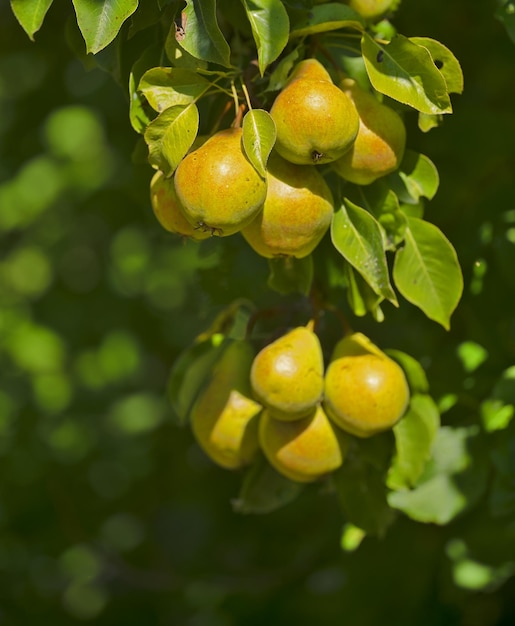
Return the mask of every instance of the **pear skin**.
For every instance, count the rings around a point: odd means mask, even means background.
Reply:
[[[251,385],[256,399],[267,407],[275,418],[287,421],[295,420],[306,416],[311,412],[322,397],[324,384],[323,373],[323,356],[319,339],[309,327],[297,327],[266,346],[258,353],[252,364],[250,376]]]
[[[348,0],[347,4],[363,17],[368,20],[373,20],[378,18],[383,15],[389,10],[395,9],[399,2],[399,0]]]
[[[340,467],[345,457],[347,446],[347,440],[341,433],[337,433],[326,416],[321,406],[317,406],[310,415],[302,419],[290,422],[286,422],[274,419],[268,410],[264,411],[261,417],[259,432],[260,445],[270,464],[279,472],[293,481],[304,483],[312,482],[330,473]]]
[[[402,118],[390,107],[379,102],[371,93],[363,90],[353,79],[345,78],[340,85],[341,89],[352,99],[358,112],[360,120],[358,134],[350,150],[332,164],[334,170],[343,178],[353,183],[361,185],[367,185],[397,169],[403,157],[406,143],[406,130]]]
[[[190,420],[195,438],[206,454],[217,464],[228,469],[238,469],[252,462],[259,448],[258,435],[259,416],[262,406],[252,399],[249,383],[249,373],[254,353],[249,343],[244,341],[233,341],[227,346],[215,368],[211,378],[196,400],[190,415]]]
[[[317,59],[309,58],[310,59],[305,59],[296,64],[287,82],[290,83],[294,80],[300,79],[321,80],[332,82],[332,78],[325,68]]]
[[[165,230],[172,233],[198,240],[204,239],[210,236],[210,234],[194,228],[189,222],[185,216],[176,194],[173,179],[166,179],[162,171],[157,171],[152,178],[150,185],[150,196],[152,209],[158,221]]]
[[[312,63],[293,69],[292,78],[276,97],[269,113],[276,123],[277,137],[275,147],[281,156],[292,163],[317,165],[334,161],[342,156],[350,148],[356,137],[359,125],[359,118],[355,107],[350,98],[329,79],[320,79],[322,73],[318,62]]]
[[[364,438],[392,428],[403,416],[407,408],[410,396],[408,384],[403,369],[360,332],[342,339],[336,346],[325,375],[324,407],[329,418],[343,430],[358,437]]]
[[[260,255],[267,258],[278,256],[290,256],[302,258],[310,254],[318,244],[330,226],[334,209],[332,194],[325,180],[314,166],[292,164],[273,152],[268,163],[267,179],[268,190],[263,209],[250,224],[242,229],[242,234],[251,247]]]
[[[242,145],[242,128],[230,128],[216,133],[197,149],[185,156],[176,170],[174,179],[176,192],[187,219],[196,229],[218,236],[227,236],[235,233],[252,220],[262,208],[266,195],[266,182],[257,172],[245,155]]]

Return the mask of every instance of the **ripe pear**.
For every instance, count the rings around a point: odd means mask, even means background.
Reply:
[[[409,388],[403,369],[361,333],[355,333],[340,340],[335,348],[325,376],[324,407],[329,417],[337,426],[356,436],[364,438],[391,428],[401,419],[409,403]]]
[[[363,17],[369,20],[373,20],[385,14],[390,9],[395,9],[399,2],[399,0],[348,0],[347,4]]]
[[[227,236],[237,232],[255,217],[262,207],[266,196],[266,182],[257,172],[245,155],[242,145],[242,128],[230,128],[216,133],[198,148],[184,157],[175,173],[175,188],[187,218],[194,227],[212,235]]]
[[[317,59],[309,58],[310,59],[305,59],[296,64],[289,77],[288,83],[301,78],[313,80],[323,80],[331,82],[333,81],[329,73],[326,69]]]
[[[262,406],[252,399],[249,381],[249,372],[254,354],[253,350],[248,342],[235,340],[228,345],[215,367],[211,378],[196,400],[191,411],[190,418],[194,435],[200,446],[213,461],[226,469],[237,469],[252,462],[259,448],[258,435],[258,422]]]
[[[242,234],[251,247],[260,255],[267,258],[278,256],[290,256],[302,258],[310,254],[318,244],[330,226],[334,208],[332,194],[324,178],[314,166],[292,164],[273,152],[268,163],[267,179],[268,190],[263,209],[250,224],[242,229]]]
[[[316,405],[322,398],[324,382],[323,375],[323,356],[319,339],[310,327],[301,326],[293,329],[266,346],[258,353],[252,364],[250,375],[251,384],[255,397],[266,406],[275,418],[287,421],[299,419],[311,413]]]
[[[343,462],[347,448],[347,439],[335,430],[319,404],[309,416],[292,422],[286,422],[275,419],[268,410],[263,411],[259,428],[259,438],[261,447],[267,459],[274,468],[288,478],[294,481],[305,483],[311,482],[337,469]]]
[[[172,233],[198,240],[204,239],[210,236],[210,233],[194,228],[185,217],[183,210],[178,200],[174,185],[173,179],[165,178],[163,172],[157,170],[152,179],[150,185],[150,196],[152,209],[157,219],[163,228]]]
[[[269,112],[276,124],[277,136],[275,147],[278,153],[293,164],[322,164],[336,160],[348,150],[354,141],[358,131],[359,119],[356,109],[350,98],[335,85],[326,71],[318,61],[312,59],[301,62],[294,70],[291,78],[276,98]]]
[[[340,176],[349,181],[361,185],[366,185],[387,174],[397,169],[403,157],[406,143],[406,130],[402,119],[399,114],[390,107],[379,102],[373,94],[363,89],[352,79],[346,77],[340,84],[341,89],[352,99],[358,112],[360,120],[359,129],[356,139],[349,151],[331,165]]]

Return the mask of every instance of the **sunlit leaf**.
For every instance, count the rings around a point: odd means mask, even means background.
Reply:
[[[183,106],[179,105],[168,108],[148,125],[145,131],[145,140],[149,147],[149,161],[155,167],[161,170],[167,175],[173,173],[190,148],[197,135],[199,122],[198,108],[193,104]]]
[[[211,84],[208,80],[194,71],[183,68],[155,67],[145,72],[140,81],[138,87],[154,110],[161,112],[173,106],[189,104],[198,98],[208,90]]]
[[[390,284],[388,268],[385,255],[381,227],[371,214],[346,199],[334,215],[331,227],[331,236],[334,246],[351,265],[359,272],[374,291],[394,304],[397,304],[396,296]]]
[[[439,186],[439,176],[437,168],[431,160],[426,156],[407,149],[398,170],[387,177],[389,184],[398,197],[400,201],[409,204],[417,204],[422,196],[431,200],[435,195]]]
[[[53,0],[11,0],[11,8],[16,18],[31,40],[34,40],[34,35],[41,27],[47,12],[52,4]]]
[[[388,44],[380,43],[372,38],[369,34],[365,33],[362,39],[362,51],[368,75],[373,86],[376,90],[419,111],[430,114],[451,113],[452,109],[445,80],[435,65],[430,53],[426,48],[413,43],[406,37],[398,35]]]
[[[360,15],[350,7],[343,4],[331,3],[314,6],[309,12],[308,16],[301,21],[292,25],[292,29],[290,35],[290,39],[307,36],[317,33],[349,28],[360,30],[364,29],[364,22]]]
[[[439,114],[435,115],[424,113],[419,112],[418,119],[418,125],[419,129],[423,132],[428,132],[432,129],[437,127],[441,125],[443,121],[443,115]]]
[[[430,53],[437,68],[441,72],[446,82],[448,93],[457,93],[459,94],[463,92],[463,73],[459,62],[453,53],[444,45],[439,41],[426,37],[410,37],[410,41],[418,45],[425,47]]]
[[[97,0],[72,0],[75,10],[79,27],[86,43],[88,53],[96,54],[114,40],[126,19],[135,12],[138,6],[138,0],[105,0],[101,3]]]
[[[382,179],[370,185],[364,186],[355,186],[355,195],[358,200],[359,205],[366,209],[376,217],[379,223],[383,227],[386,237],[386,249],[393,250],[402,242],[407,225],[406,217],[400,208],[398,197],[395,193]]]
[[[242,139],[245,152],[249,160],[261,176],[265,179],[267,161],[276,139],[276,131],[275,122],[267,111],[260,109],[254,109],[247,112],[243,119],[242,129],[243,133]]]
[[[421,364],[413,357],[399,350],[392,349],[388,349],[384,351],[399,364],[400,364],[404,371],[409,385],[411,394],[427,394],[429,390],[429,385],[426,374]]]
[[[251,25],[253,35],[257,48],[259,68],[262,76],[267,67],[280,55],[288,41],[289,31],[290,27],[288,15],[284,6],[281,0],[242,0],[247,16]]]
[[[439,323],[448,330],[450,326],[450,317],[460,300],[463,288],[463,278],[455,250],[450,242],[435,225],[417,218],[408,218],[408,228],[406,232],[404,246],[396,252],[393,273],[395,284],[404,298],[419,308],[431,319]]]
[[[415,488],[411,490],[402,489],[388,493],[388,501],[391,506],[400,510],[416,521],[439,524],[446,524],[480,498],[486,488],[488,473],[488,468],[484,452],[477,441],[477,428],[458,428],[442,427],[438,431],[431,450],[431,455],[423,474]]]
[[[177,33],[176,37],[180,46],[195,58],[219,64],[230,68],[230,48],[218,25],[216,13],[216,0],[186,0],[186,6],[182,12],[182,31]]]
[[[409,409],[404,417],[393,428],[396,444],[396,454],[388,473],[387,480],[388,487],[395,490],[415,486],[423,471],[426,463],[430,456],[432,445],[440,423],[438,410],[433,400],[427,394],[416,394],[411,397]]]
[[[384,319],[384,315],[379,305],[385,298],[375,293],[368,283],[365,280],[348,262],[344,266],[344,274],[347,281],[347,298],[349,305],[356,316],[361,317],[370,312],[375,320],[381,323]]]

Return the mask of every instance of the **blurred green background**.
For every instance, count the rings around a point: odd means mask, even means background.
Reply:
[[[154,219],[147,195],[152,169],[133,158],[137,137],[129,125],[127,91],[100,69],[87,70],[68,45],[77,41],[70,2],[55,2],[34,44],[24,35],[5,1],[0,4],[0,625],[5,626],[62,625],[87,621],[110,626],[238,626],[302,624],[380,626],[507,626],[515,623],[515,437],[513,424],[488,438],[493,491],[447,527],[418,524],[400,517],[384,539],[367,538],[354,553],[340,548],[343,519],[333,496],[312,486],[295,503],[267,516],[235,515],[229,502],[238,495],[240,476],[212,466],[193,442],[190,432],[176,426],[165,396],[167,375],[179,352],[235,297],[266,293],[267,265],[236,238],[187,244],[165,233]],[[494,15],[495,2],[405,0],[395,20],[399,33],[437,38],[452,49],[464,67],[465,89],[443,126],[423,136],[410,119],[408,146],[430,156],[441,173],[441,188],[425,216],[443,230],[456,247],[465,274],[465,293],[448,334],[405,302],[380,327],[366,318],[359,327],[385,346],[405,350],[423,362],[446,424],[480,424],[494,396],[514,403],[515,312],[515,47]],[[502,395],[493,392],[506,382]]]

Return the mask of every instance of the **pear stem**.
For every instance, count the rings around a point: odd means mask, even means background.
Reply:
[[[250,112],[252,109],[252,107],[248,90],[246,84],[242,81],[241,80],[242,89],[244,93],[248,109],[249,109]]]
[[[241,125],[244,109],[245,111],[246,106],[244,103],[240,104],[238,94],[235,86],[233,81],[231,81],[231,89],[233,96],[234,103],[235,109],[235,118],[231,126],[234,128],[239,128]]]

